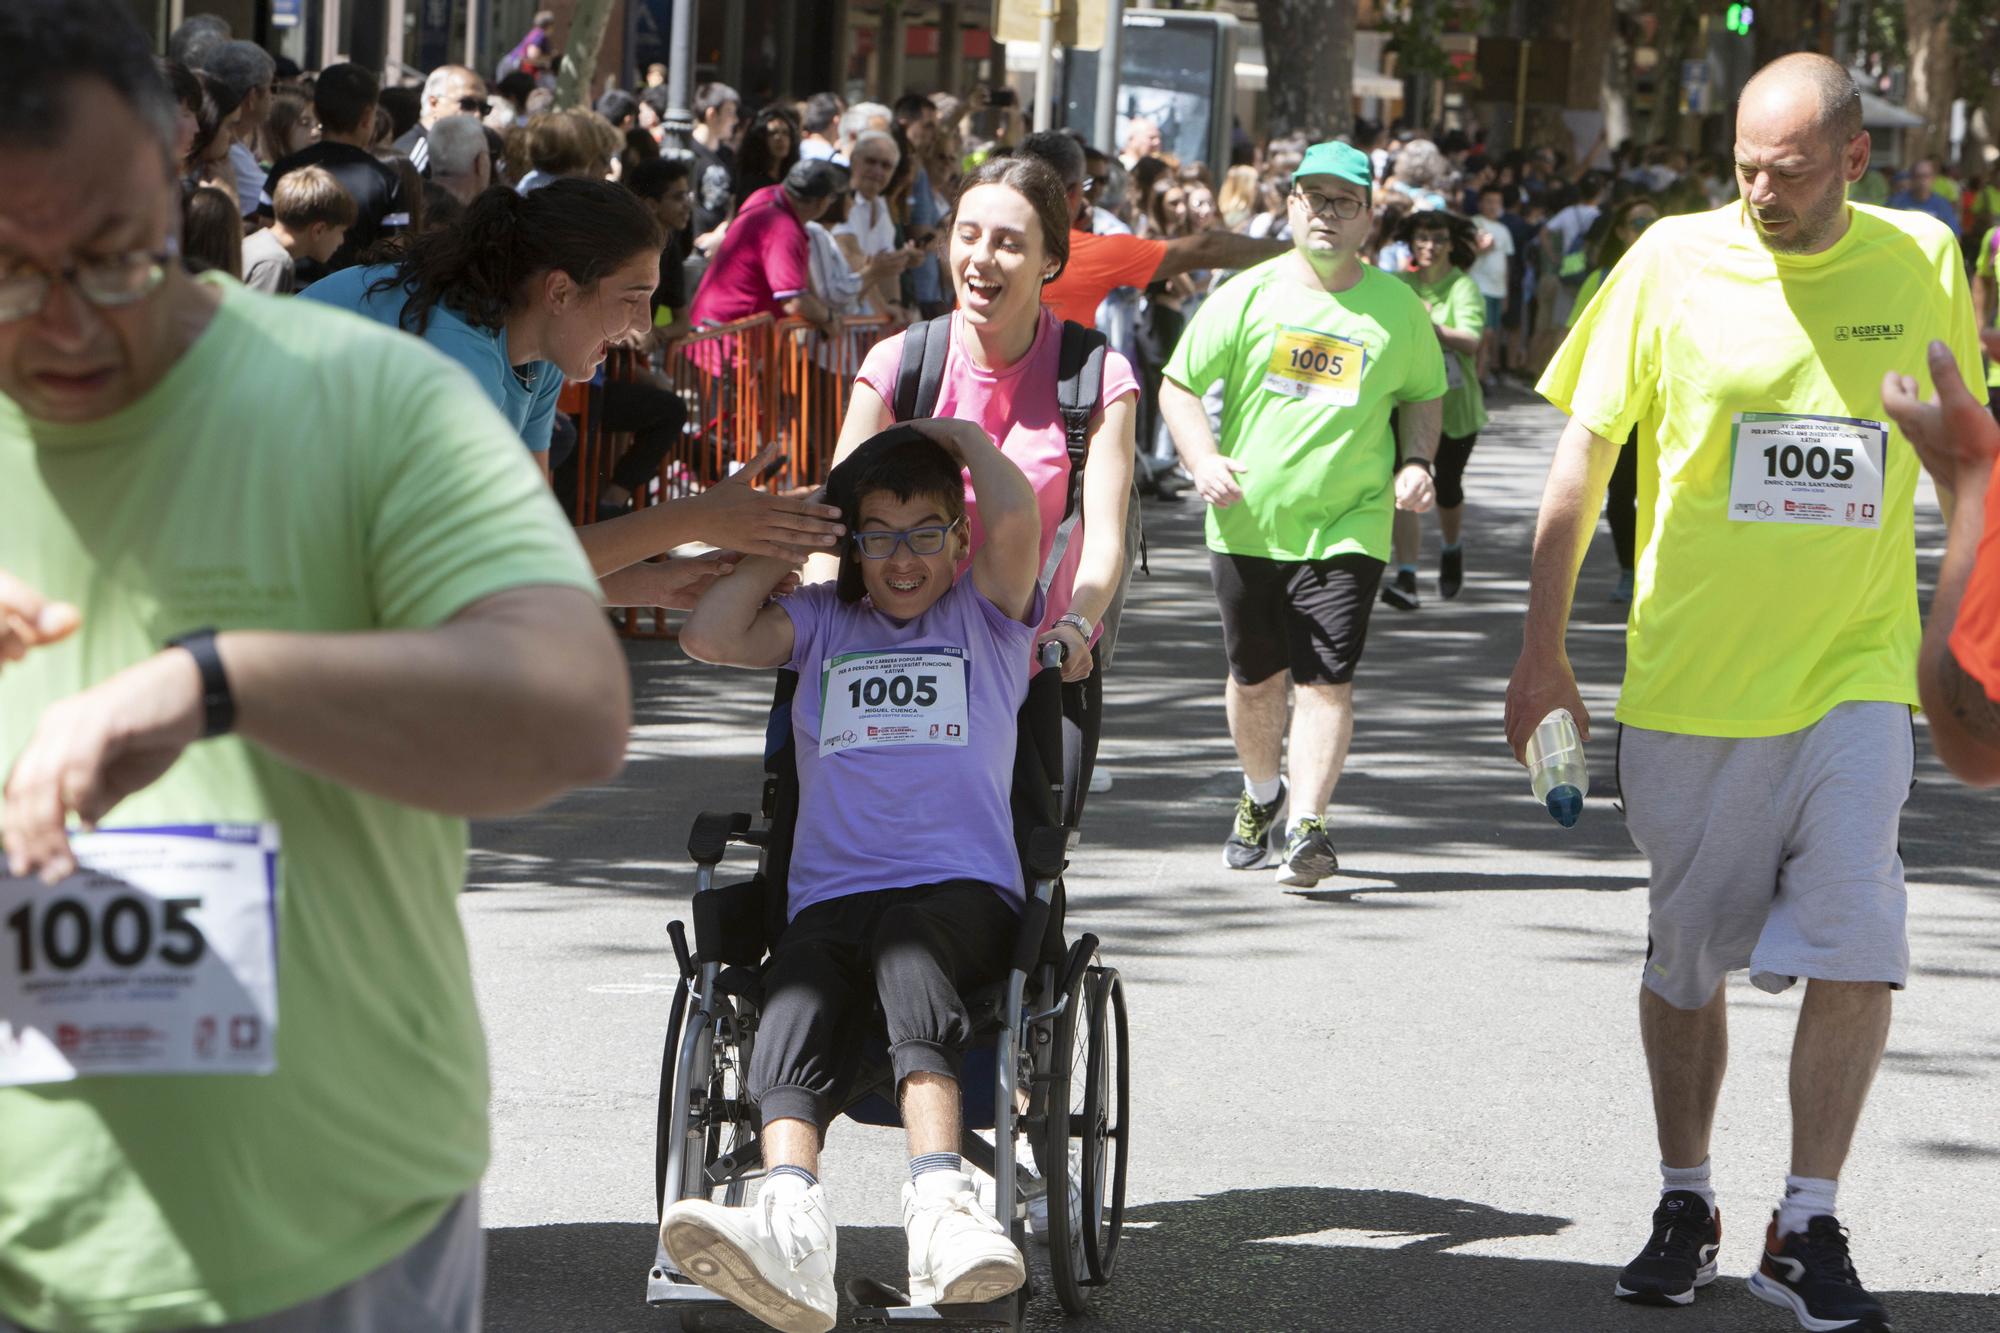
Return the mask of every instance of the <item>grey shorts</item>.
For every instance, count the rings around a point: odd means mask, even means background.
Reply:
[[[211,1329],[209,1333],[479,1333],[485,1274],[485,1244],[476,1189],[453,1204],[434,1228],[409,1250],[358,1279],[326,1295],[276,1313]],[[1,1315],[0,1333],[26,1333]]]
[[[1749,968],[1753,984],[1775,994],[1801,978],[1885,982],[1900,989],[1907,978],[1906,896],[1898,842],[1900,813],[1910,789],[1914,754],[1909,708],[1894,702],[1852,702],[1840,705],[1808,729],[1779,736],[1747,739],[1699,737],[1627,727],[1620,730],[1619,775],[1631,836],[1651,863],[1649,942],[1643,983],[1675,1007],[1698,1008],[1710,999],[1729,971]]]

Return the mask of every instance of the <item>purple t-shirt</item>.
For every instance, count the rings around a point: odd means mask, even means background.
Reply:
[[[789,879],[789,915],[819,902],[859,893],[968,879],[992,885],[1018,910],[1025,898],[1010,806],[1018,713],[1026,693],[1036,632],[1034,625],[1011,619],[987,600],[967,574],[919,618],[902,622],[877,612],[870,601],[843,603],[831,582],[802,587],[779,602],[794,623],[795,647],[789,667],[800,675],[791,715],[801,793]]]

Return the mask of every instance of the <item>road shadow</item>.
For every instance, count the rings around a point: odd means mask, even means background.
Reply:
[[[1135,1208],[1112,1285],[1100,1293],[1091,1319],[1065,1320],[1047,1289],[1042,1252],[1031,1255],[1040,1280],[1028,1327],[1111,1333],[1295,1333],[1339,1329],[1361,1333],[1645,1333],[1683,1327],[1703,1333],[1778,1333],[1791,1319],[1750,1296],[1740,1280],[1754,1254],[1755,1238],[1741,1237],[1723,1254],[1726,1277],[1702,1292],[1692,1314],[1624,1306],[1611,1297],[1615,1266],[1493,1257],[1461,1252],[1469,1245],[1555,1235],[1570,1226],[1568,1219],[1404,1192],[1300,1186],[1241,1190]],[[673,1329],[674,1317],[644,1306],[644,1273],[653,1251],[653,1228],[645,1224],[597,1223],[489,1230],[486,1327],[492,1333],[618,1333]],[[1939,1333],[1985,1333],[2000,1324],[2000,1296],[1934,1292],[1881,1292],[1899,1326]],[[892,1227],[846,1227],[840,1233],[839,1281],[866,1276],[897,1282],[906,1262],[902,1231]],[[755,1321],[725,1316],[713,1327],[755,1329]],[[842,1325],[852,1323],[843,1300]]]

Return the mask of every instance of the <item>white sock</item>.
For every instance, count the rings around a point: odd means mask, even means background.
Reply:
[[[1276,776],[1264,782],[1254,782],[1246,774],[1244,778],[1244,789],[1259,806],[1267,806],[1276,800],[1282,788],[1282,778]]]
[[[1292,815],[1287,825],[1287,838],[1297,833],[1305,819],[1312,818],[1324,824],[1324,816],[1323,812],[1297,812]]]
[[[1462,547],[1462,542],[1454,542],[1441,545],[1441,551],[1447,553],[1460,551]]]
[[[1803,1232],[1813,1217],[1836,1214],[1837,1180],[1787,1175],[1786,1192],[1778,1208],[1777,1233],[1780,1239],[1795,1232]]]
[[[1690,1168],[1675,1168],[1661,1162],[1662,1195],[1675,1191],[1685,1191],[1698,1194],[1713,1212],[1716,1202],[1711,1182],[1711,1168],[1709,1159],[1705,1159],[1698,1166]]]
[[[1417,571],[1417,566],[1413,563],[1409,564],[1398,564],[1397,569],[1398,573],[1408,572],[1414,575]]]

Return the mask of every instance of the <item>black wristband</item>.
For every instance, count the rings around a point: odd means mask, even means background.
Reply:
[[[1435,469],[1431,460],[1423,458],[1406,458],[1401,461],[1399,467],[1416,466],[1422,467],[1428,476],[1435,480]]]
[[[225,670],[214,642],[217,631],[210,626],[170,639],[166,647],[184,649],[194,658],[201,676],[203,713],[203,738],[211,738],[226,734],[233,729],[236,709]]]

